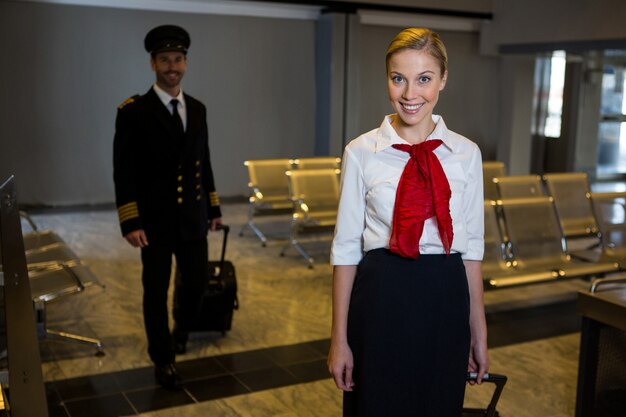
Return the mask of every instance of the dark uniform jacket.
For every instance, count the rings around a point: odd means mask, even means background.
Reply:
[[[187,127],[183,136],[177,129],[173,117],[152,88],[145,95],[128,98],[118,109],[114,142],[114,178],[118,213],[123,236],[134,230],[144,229],[149,241],[172,239],[190,240],[206,237],[210,220],[221,216],[218,197],[215,191],[214,181],[210,160],[205,107],[202,103],[188,95],[184,95],[187,113]]]

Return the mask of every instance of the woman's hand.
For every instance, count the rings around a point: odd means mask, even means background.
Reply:
[[[468,369],[469,372],[476,372],[477,376],[476,381],[471,380],[469,383],[472,385],[475,383],[482,383],[482,379],[485,373],[487,373],[489,368],[489,362],[487,350],[487,343],[480,341],[474,341],[472,337],[472,339],[469,358]]]
[[[487,328],[484,309],[483,291],[482,267],[481,262],[465,260],[464,263],[466,271],[470,297],[470,322],[471,340],[469,356],[468,371],[477,373],[476,381],[470,381],[470,385],[476,383],[480,384],[484,375],[489,370],[489,363],[487,349]]]
[[[333,268],[333,313],[331,337],[331,345],[327,363],[329,371],[333,377],[338,388],[344,391],[351,391],[354,384],[352,376],[353,367],[354,367],[353,355],[347,341],[347,319],[351,293],[356,274],[357,265],[338,265]]]
[[[333,377],[337,387],[344,391],[351,391],[354,384],[352,377],[353,365],[354,367],[352,352],[347,343],[331,343],[331,347],[329,353],[327,362],[329,371]]]

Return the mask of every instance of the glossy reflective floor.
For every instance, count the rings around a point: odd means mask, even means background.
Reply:
[[[237,234],[246,220],[246,204],[232,203],[223,206],[224,221],[231,226],[227,256],[235,265],[238,280],[240,308],[235,313],[232,330],[224,336],[217,332],[193,333],[186,354],[178,357],[178,367],[186,382],[184,390],[174,393],[162,389],[155,384],[151,364],[147,356],[141,309],[140,259],[138,251],[130,247],[120,236],[115,211],[111,208],[87,211],[47,211],[32,215],[40,229],[54,229],[87,263],[107,288],[89,287],[84,292],[61,298],[48,305],[48,327],[102,339],[106,355],[98,358],[91,346],[48,340],[40,342],[51,416],[240,416],[337,416],[341,414],[341,395],[327,375],[325,364],[331,316],[331,268],[328,262],[328,238],[318,238],[304,245],[318,261],[312,270],[292,247],[283,258],[278,255],[289,236],[289,216],[260,219],[259,224],[271,239],[264,248],[248,228],[241,237]],[[497,407],[503,417],[570,416],[574,414],[580,319],[575,310],[576,291],[588,287],[587,281],[570,281],[489,292],[485,295],[488,316],[491,371],[507,375],[509,380]],[[485,407],[493,389],[486,384],[467,388],[466,406]],[[211,235],[211,255],[217,257],[221,234]]]

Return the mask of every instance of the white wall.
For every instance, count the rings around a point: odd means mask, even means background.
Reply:
[[[626,14],[626,2],[622,0],[504,0],[494,0],[493,20],[489,25],[489,33],[486,37],[485,41],[495,45],[525,44],[532,43],[550,43],[580,41],[616,39],[626,39],[626,26],[623,21]]]
[[[183,88],[207,104],[211,146],[218,190],[222,196],[245,195],[247,178],[241,162],[246,159],[313,155],[315,147],[315,106],[316,100],[315,21],[152,11],[65,5],[42,2],[0,0],[0,38],[15,42],[5,42],[0,77],[0,178],[16,173],[21,203],[51,205],[93,204],[113,201],[111,152],[116,106],[130,95],[145,92],[154,80],[141,42],[147,30],[159,24],[174,23],[186,27],[192,35],[189,70]],[[371,3],[495,14],[493,22],[485,23],[483,34],[440,31],[450,54],[450,80],[437,106],[450,128],[479,142],[486,160],[502,155],[514,159],[521,154],[523,161],[516,163],[516,173],[525,170],[530,147],[528,117],[532,97],[526,90],[534,68],[529,61],[519,68],[506,67],[499,56],[481,54],[491,42],[491,53],[500,45],[626,38],[626,26],[621,22],[626,10],[623,0],[559,0],[543,1],[491,0],[363,0]],[[383,115],[389,112],[384,79],[384,49],[399,27],[361,25],[351,18],[349,49],[346,116],[347,135],[352,136],[378,125]]]
[[[436,9],[472,12],[481,13],[490,13],[493,9],[493,0],[345,0],[342,2],[349,3],[384,4],[389,5],[415,8]]]
[[[189,56],[189,68],[183,83],[183,89],[207,105],[211,151],[218,190],[222,196],[246,195],[247,174],[242,164],[245,159],[312,155],[314,147],[314,104],[315,100],[314,47],[314,21],[173,13],[36,3],[2,1],[0,5],[0,38],[5,40],[0,76],[2,92],[0,99],[0,178],[15,174],[21,204],[54,205],[93,204],[113,201],[112,160],[112,143],[117,105],[133,94],[146,92],[155,79],[149,67],[149,56],[143,49],[143,39],[149,28],[166,23],[180,24],[190,32],[192,40]]]

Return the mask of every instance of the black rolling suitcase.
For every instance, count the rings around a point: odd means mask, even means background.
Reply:
[[[234,310],[238,308],[237,288],[237,284],[234,265],[229,261],[225,260],[226,245],[229,232],[229,226],[223,224],[220,228],[223,232],[223,242],[221,252],[221,259],[218,261],[209,261],[208,266],[207,264],[209,279],[205,287],[198,313],[194,322],[189,330],[192,331],[219,331],[224,334],[231,329],[233,314]],[[180,272],[176,271],[174,295],[174,316],[177,317],[176,310],[180,304],[177,290],[180,279]]]
[[[499,414],[496,409],[496,406],[508,377],[502,375],[490,373],[490,374],[486,374],[483,378],[483,383],[491,383],[495,384],[495,389],[492,395],[491,401],[486,409],[468,408],[463,408],[462,417],[499,417]],[[468,381],[476,379],[476,373],[468,373],[467,379]]]

